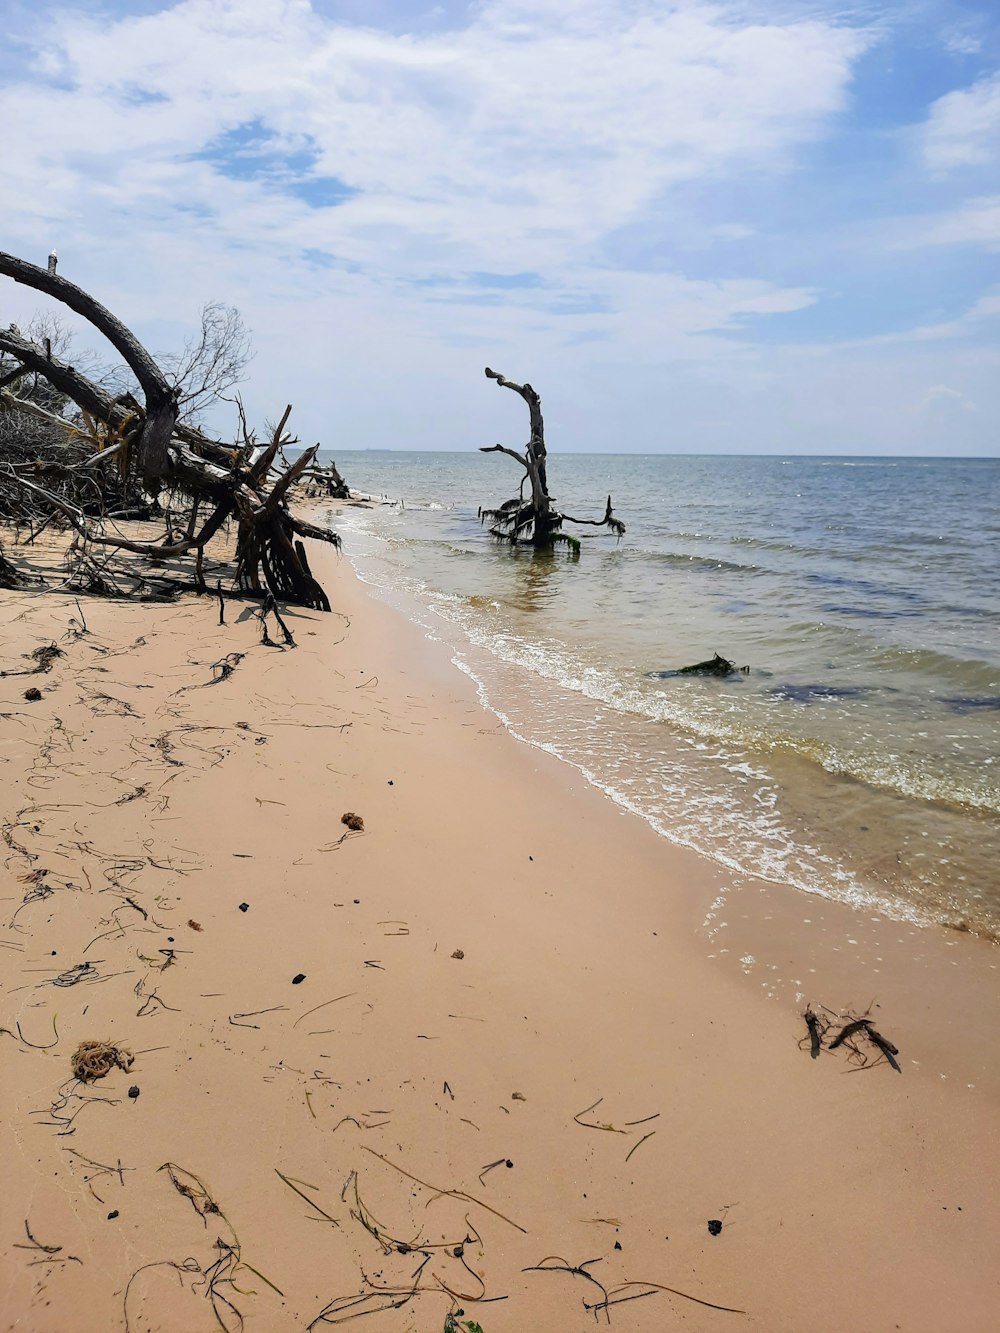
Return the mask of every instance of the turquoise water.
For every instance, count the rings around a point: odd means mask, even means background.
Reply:
[[[735,868],[921,921],[942,920],[1000,932],[1000,460],[976,460],[550,455],[549,482],[561,510],[599,518],[608,491],[628,529],[624,538],[585,535],[580,559],[497,546],[480,526],[476,509],[508,499],[520,478],[515,462],[495,455],[355,452],[335,455],[351,487],[402,503],[349,509],[336,520],[361,576],[445,642],[513,732],[560,755],[664,834]],[[752,670],[726,680],[658,675],[717,652]]]

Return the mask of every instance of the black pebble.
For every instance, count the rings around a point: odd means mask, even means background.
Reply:
[[[360,904],[360,900],[356,899],[353,900],[353,901],[355,905],[356,905]]]
[[[168,943],[172,943],[176,941],[174,937],[168,937],[167,940]]]
[[[305,980],[305,974],[300,973],[295,976],[292,980],[292,984],[297,985]]]
[[[506,1159],[505,1164],[508,1169],[513,1167],[513,1161],[509,1159]]]
[[[119,1210],[112,1210],[107,1216],[107,1220],[112,1220],[116,1219],[119,1215]]]
[[[249,908],[249,903],[241,903],[239,906],[239,910],[245,913]]]
[[[390,779],[387,784],[391,786],[394,785],[394,781]]]
[[[133,1100],[137,1099],[140,1094],[140,1089],[138,1085],[132,1085],[128,1090],[128,1097]]]
[[[614,1249],[618,1251],[622,1251],[622,1247],[620,1242],[616,1241],[614,1244]]]
[[[722,1228],[722,1221],[717,1219],[708,1220],[707,1226],[710,1235],[715,1236],[720,1235]]]

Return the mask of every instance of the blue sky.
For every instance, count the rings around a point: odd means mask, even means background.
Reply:
[[[54,245],[62,272],[98,294],[158,351],[181,345],[207,299],[239,306],[258,351],[243,394],[255,418],[276,417],[290,400],[302,438],[332,447],[465,448],[524,436],[522,414],[481,375],[486,363],[542,391],[551,448],[621,451],[1000,454],[1000,8],[994,0],[827,4],[819,0],[599,0],[423,4],[373,0],[224,0],[58,5],[7,1],[0,74],[2,192],[0,247],[41,263]],[[0,321],[25,321],[40,302],[7,282],[0,286]]]

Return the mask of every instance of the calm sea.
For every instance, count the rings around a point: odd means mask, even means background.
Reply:
[[[477,682],[482,698],[518,736],[557,754],[664,835],[742,871],[921,921],[942,920],[1000,934],[1000,460],[549,455],[549,485],[564,511],[598,518],[610,491],[626,537],[585,536],[580,558],[498,546],[479,525],[477,508],[509,498],[520,478],[516,463],[499,455],[356,452],[335,455],[351,487],[401,503],[348,510],[337,519],[349,555],[365,581],[450,646],[457,664]],[[717,652],[751,671],[725,680],[661,675]]]

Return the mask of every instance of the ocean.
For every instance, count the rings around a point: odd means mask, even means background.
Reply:
[[[516,494],[521,469],[503,455],[358,451],[333,454],[350,487],[394,502],[339,512],[336,525],[359,575],[377,593],[447,645],[457,666],[474,680],[483,701],[517,737],[557,755],[663,835],[738,871],[923,923],[937,922],[1000,936],[1000,460],[549,454],[549,484],[559,510],[601,518],[608,493],[628,530],[622,539],[583,527],[580,557],[499,546],[481,525],[476,512]],[[669,674],[716,652],[751,670],[722,679]]]

